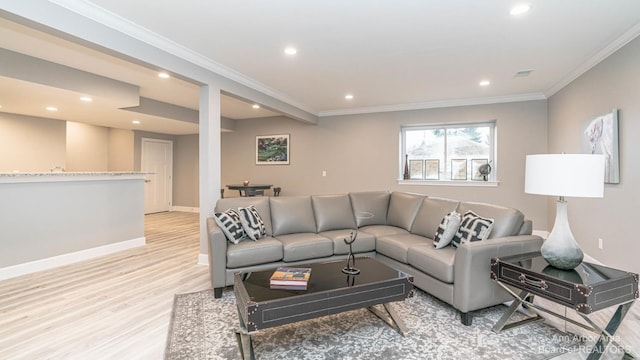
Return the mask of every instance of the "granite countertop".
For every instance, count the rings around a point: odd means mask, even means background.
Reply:
[[[111,179],[115,180],[120,179],[143,179],[145,175],[154,173],[136,172],[62,172],[59,171],[55,172],[0,172],[0,182],[27,182],[56,181],[71,181],[94,180],[100,180]]]
[[[150,173],[138,172],[110,172],[106,171],[102,172],[68,172],[57,171],[53,172],[0,172],[0,177],[10,177],[33,176],[88,176],[107,175],[112,176],[135,175],[144,175]]]

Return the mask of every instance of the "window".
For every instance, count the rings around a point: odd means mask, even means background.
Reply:
[[[400,179],[406,179],[404,172],[408,172],[409,180],[447,181],[482,180],[495,180],[495,122],[484,123],[419,126],[406,126],[401,128],[401,160]],[[492,169],[490,173],[486,174],[486,164],[490,164]]]

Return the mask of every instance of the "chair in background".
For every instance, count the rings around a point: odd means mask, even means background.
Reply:
[[[279,196],[281,191],[281,187],[274,187],[273,190],[273,196],[277,197],[278,196]]]

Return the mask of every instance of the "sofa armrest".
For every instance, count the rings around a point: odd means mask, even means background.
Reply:
[[[464,243],[457,249],[454,264],[454,307],[463,312],[467,312],[498,304],[511,299],[507,292],[495,283],[490,277],[491,271],[490,258],[514,255],[530,252],[539,251],[543,241],[541,237],[534,235],[517,235],[481,241]]]
[[[224,234],[218,226],[213,217],[209,217],[206,222],[207,228],[208,250],[208,257],[210,274],[212,287],[213,289],[225,287],[226,285],[226,264],[227,240]]]

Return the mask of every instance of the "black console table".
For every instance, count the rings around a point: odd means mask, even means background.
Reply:
[[[588,359],[599,359],[613,339],[614,334],[638,296],[638,274],[625,272],[600,265],[584,262],[572,270],[562,270],[549,265],[539,252],[501,258],[492,258],[491,263],[491,277],[516,299],[493,328],[494,333],[536,321],[544,320],[539,314],[517,322],[507,323],[520,305],[524,304],[533,309],[545,312],[600,335],[599,339],[592,349]],[[533,303],[533,295],[542,297],[555,303],[573,308],[590,326],[581,323]],[[587,315],[591,313],[612,306],[618,306],[616,311],[604,329],[596,325]],[[517,295],[511,288],[521,290]]]

